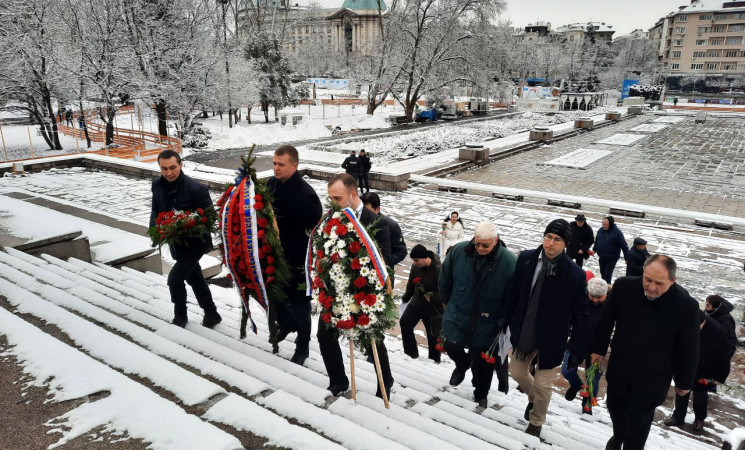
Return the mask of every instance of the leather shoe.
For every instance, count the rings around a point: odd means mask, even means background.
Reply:
[[[480,399],[476,399],[476,403],[477,402],[479,407],[485,409],[487,409],[488,405],[487,397],[484,397]]]
[[[185,316],[176,316],[172,319],[171,323],[178,326],[182,328],[186,328],[185,327],[188,322],[188,318]]]
[[[327,388],[331,393],[334,397],[337,397],[348,390],[350,385],[346,384],[332,384]]]
[[[615,435],[609,439],[606,445],[605,449],[608,450],[621,450],[622,446],[622,442],[615,437]]]
[[[683,426],[683,422],[678,420],[674,417],[670,417],[664,421],[664,425],[668,427],[673,427],[673,426],[677,427],[681,427]]]
[[[457,386],[462,383],[465,377],[465,372],[461,372],[456,368],[453,372],[450,379],[449,384],[452,386]]]
[[[525,431],[528,434],[536,437],[540,437],[541,429],[542,431],[542,426],[536,426],[532,424],[529,424]]]
[[[309,357],[309,351],[308,349],[302,350],[296,349],[295,353],[293,355],[290,360],[292,362],[302,366],[307,358]]]
[[[222,321],[222,319],[220,315],[216,312],[213,313],[205,315],[203,320],[202,323],[203,326],[211,329]]]
[[[530,419],[530,413],[533,408],[534,404],[532,403],[528,403],[524,415],[524,419],[527,421],[531,420]]]
[[[576,397],[577,393],[579,392],[580,388],[577,388],[570,386],[566,392],[565,395],[565,399],[569,401],[573,401]]]
[[[703,430],[704,426],[704,422],[700,420],[695,420],[693,423],[693,431],[697,432],[701,432]]]
[[[389,383],[391,384],[386,384],[385,387],[387,395],[387,397],[390,401],[391,395],[391,389],[393,385],[393,380]],[[380,390],[380,389],[379,385],[378,388],[376,392],[376,397],[381,398],[382,398],[382,394]]]

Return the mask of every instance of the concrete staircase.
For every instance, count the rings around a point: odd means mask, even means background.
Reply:
[[[170,324],[172,309],[165,276],[71,259],[65,261],[48,255],[32,256],[9,247],[0,252],[0,330],[31,365],[43,364],[71,399],[105,390],[111,393],[108,397],[81,405],[71,415],[80,419],[67,436],[84,434],[97,425],[108,424],[158,448],[247,448],[258,438],[266,444],[290,448],[420,449],[495,448],[516,449],[602,449],[612,432],[608,414],[601,406],[593,416],[581,415],[579,404],[554,395],[541,439],[526,435],[522,414],[528,399],[512,385],[508,395],[491,390],[488,409],[483,410],[473,401],[469,382],[453,389],[448,383],[452,366],[407,358],[392,338],[389,353],[395,381],[389,410],[373,395],[377,376],[362,354],[356,353],[357,403],[346,397],[332,398],[327,390],[328,380],[315,338],[311,342],[311,354],[303,367],[288,361],[295,344],[282,341],[279,354],[273,356],[262,311],[253,311],[260,333],[238,340],[240,306],[234,290],[211,286],[223,322],[211,330],[200,326],[201,311],[193,297],[189,299],[189,323],[184,330]],[[654,426],[647,446],[658,449],[711,449],[715,447],[686,435]],[[51,326],[64,336],[62,342],[48,334]],[[156,433],[151,425],[155,419],[161,426]]]

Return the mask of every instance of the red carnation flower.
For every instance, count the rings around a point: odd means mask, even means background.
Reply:
[[[357,241],[356,241],[349,243],[348,247],[351,253],[357,253],[359,252],[361,248],[361,244]]]
[[[329,313],[323,313],[325,314],[321,314],[321,318],[324,323],[330,323],[331,321],[332,315]]]
[[[271,276],[267,278],[266,283],[269,284],[270,284],[276,280],[276,278]]]
[[[354,270],[359,270],[361,269],[361,265],[359,260],[358,258],[354,258],[351,263],[351,268]]]
[[[323,232],[325,234],[330,234],[333,228],[330,224],[328,224],[324,227]]]
[[[268,224],[268,220],[265,218],[262,218],[258,219],[257,223],[260,228],[267,228]]]
[[[201,219],[201,223],[207,223],[208,219],[207,221],[207,217],[202,217]]]
[[[262,210],[264,207],[263,203],[258,202],[253,205],[254,209],[258,211]]]
[[[342,329],[350,329],[354,328],[356,324],[355,323],[353,319],[349,319],[349,320],[338,321],[337,324],[337,328]]]
[[[323,258],[325,256],[323,251],[321,250],[317,250],[316,254],[319,259]]]
[[[367,294],[365,297],[364,303],[368,306],[372,306],[377,302],[377,298],[375,294]]]
[[[269,265],[265,270],[265,273],[269,275],[275,273],[275,268],[273,265]]]
[[[335,228],[335,230],[337,235],[340,236],[344,236],[346,235],[348,231],[345,225],[340,225]]]
[[[332,308],[334,300],[332,297],[326,297],[324,301],[323,306],[326,310],[330,310]]]
[[[357,324],[361,326],[365,326],[369,325],[370,321],[370,320],[369,316],[365,314],[361,314],[358,318],[357,320]]]
[[[196,212],[200,215],[204,215],[204,210],[201,208],[197,208]]]
[[[267,263],[271,265],[273,265],[275,261],[275,258],[271,255],[267,257]]]
[[[421,277],[416,277],[412,280],[414,284],[420,284],[421,282]]]
[[[366,299],[366,294],[363,292],[359,292],[355,294],[354,294],[353,298],[358,305]]]
[[[341,221],[337,218],[333,218],[328,221],[328,225],[329,225],[332,227],[336,227],[336,226],[341,224]]]
[[[260,194],[256,194],[254,197],[256,203],[261,203],[263,202],[263,198]]]
[[[363,277],[359,276],[361,277],[357,277],[354,281],[354,286],[358,288],[362,288],[367,285],[367,278]]]
[[[269,244],[265,244],[260,248],[265,252],[263,253],[269,254],[272,252],[272,248]]]
[[[333,253],[330,257],[333,263],[337,263],[340,259],[340,255],[337,253]]]
[[[185,215],[187,216],[191,214],[191,210],[187,210],[184,212],[184,216]]]
[[[260,239],[265,239],[265,231],[260,229],[260,230],[257,231],[257,237]]]

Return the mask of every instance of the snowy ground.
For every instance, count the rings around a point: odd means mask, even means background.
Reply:
[[[579,149],[555,159],[545,162],[544,164],[568,167],[577,168],[584,168],[598,160],[612,153],[613,151],[593,149]]]
[[[5,149],[0,149],[0,161],[12,160],[33,157],[53,156],[63,154],[72,153],[76,153],[85,149],[85,142],[78,141],[73,137],[59,134],[62,150],[51,150],[49,146],[41,135],[36,132],[40,131],[38,126],[24,125],[3,125],[2,130],[5,143]],[[29,137],[34,150],[32,155]]]
[[[640,140],[645,138],[646,135],[631,134],[619,133],[604,139],[597,142],[599,144],[616,145],[625,146],[629,146],[633,145]]]

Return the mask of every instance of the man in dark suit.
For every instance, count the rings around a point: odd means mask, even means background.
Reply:
[[[369,181],[369,173],[371,169],[372,163],[369,157],[363,148],[360,152],[358,159],[360,163],[359,178],[359,184],[360,192],[363,193],[363,188],[365,193],[369,192],[370,188]]]
[[[210,329],[222,321],[213,301],[211,292],[203,276],[199,262],[203,255],[212,249],[212,238],[208,232],[197,238],[190,238],[186,242],[169,244],[172,257],[176,262],[168,276],[168,285],[174,307],[174,316],[172,323],[184,328],[188,322],[187,311],[187,295],[185,282],[190,285],[200,306],[204,311],[203,325]],[[176,210],[195,210],[200,208],[206,211],[214,209],[207,187],[194,180],[183,173],[181,157],[176,151],[166,150],[159,154],[157,159],[162,175],[152,182],[152,206],[149,226],[154,226],[159,213]]]
[[[356,181],[349,174],[337,174],[328,181],[328,195],[331,201],[344,208],[350,207],[363,225],[377,229],[374,239],[386,265],[392,267],[390,236],[388,228],[378,215],[366,208],[364,206],[358,195]],[[328,389],[335,397],[349,389],[349,380],[346,375],[341,350],[338,341],[338,335],[334,328],[327,328],[326,324],[319,318],[317,337],[321,353],[330,381]],[[393,381],[386,346],[382,340],[377,345],[379,360],[384,383],[389,398]],[[378,385],[378,391],[376,395],[383,396]]]
[[[379,215],[380,219],[386,224],[389,230],[392,256],[391,267],[403,261],[408,252],[399,224],[392,218],[380,212],[380,199],[378,194],[367,192],[360,197],[365,207],[369,209],[373,212]]]
[[[305,283],[303,266],[305,261],[309,230],[313,229],[320,219],[322,212],[320,199],[311,186],[302,178],[297,170],[299,160],[297,151],[293,146],[285,145],[276,148],[273,160],[274,176],[269,179],[267,184],[274,197],[272,205],[277,219],[277,224],[284,255],[288,265],[290,276],[285,290],[286,300],[277,303],[278,341],[282,341],[291,332],[297,332],[296,349],[291,361],[302,365],[309,355],[309,346],[311,330],[311,299],[306,294],[304,289],[298,289],[300,284]]]
[[[344,160],[341,166],[345,170],[347,174],[354,178],[355,182],[358,180],[361,168],[360,160],[356,155],[356,151],[351,151],[350,155]]]
[[[569,223],[562,219],[556,219],[546,226],[542,247],[521,252],[518,258],[512,282],[499,319],[500,324],[509,322],[513,351],[509,369],[513,377],[528,396],[528,403],[524,418],[530,422],[525,432],[539,437],[545,419],[551,396],[555,368],[562,365],[566,349],[570,352],[567,368],[576,368],[587,353],[588,343],[587,333],[588,317],[585,272],[564,253],[571,231]],[[531,362],[536,358],[538,362],[534,376],[530,371]]]
[[[671,381],[675,379],[675,391],[678,396],[686,396],[693,386],[699,354],[699,304],[676,281],[676,263],[670,256],[655,254],[646,260],[642,277],[622,277],[615,282],[597,323],[592,346],[592,362],[602,361],[609,345],[612,349],[607,371],[607,405],[613,424],[613,435],[607,444],[606,449],[643,449],[647,439],[656,408],[665,401]]]

